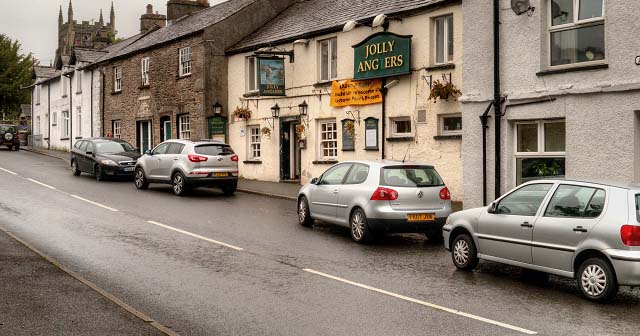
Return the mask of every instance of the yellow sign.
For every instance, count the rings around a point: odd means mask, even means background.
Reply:
[[[358,105],[365,105],[382,103],[382,96],[381,91],[382,85],[381,80],[377,79],[369,80],[356,81],[348,80],[341,82],[333,81],[331,95],[331,107],[340,107]]]

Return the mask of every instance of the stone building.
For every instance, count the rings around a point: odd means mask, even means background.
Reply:
[[[636,1],[534,0],[530,2],[535,9],[518,15],[510,9],[510,0],[500,0],[500,27],[501,95],[505,101],[501,114],[501,131],[498,135],[500,166],[496,177],[496,157],[495,112],[490,110],[487,137],[484,141],[480,119],[493,97],[493,60],[492,9],[485,1],[463,1],[463,9],[466,14],[463,27],[463,107],[463,121],[465,128],[463,143],[465,207],[479,206],[494,199],[497,180],[499,194],[532,179],[557,176],[577,179],[600,178],[629,181],[640,179],[640,60],[637,47],[638,35],[637,23],[640,18],[640,3]],[[482,150],[483,140],[487,145],[487,158],[483,161]],[[486,164],[487,172],[483,179],[482,167]],[[487,181],[487,188],[483,191],[483,181]]]
[[[119,51],[110,53],[95,64],[104,75],[103,135],[110,134],[128,141],[136,146],[142,153],[163,141],[172,138],[201,139],[215,137],[213,125],[217,123],[226,128],[227,108],[216,105],[227,101],[227,60],[223,51],[271,19],[287,7],[292,0],[230,0],[212,7],[205,1],[170,0],[167,4],[167,25],[163,27],[160,18],[149,16],[154,10],[150,7],[141,18],[141,34],[131,38],[129,43]],[[220,138],[225,138],[224,131]],[[154,22],[160,23],[149,26]]]
[[[115,37],[115,12],[112,2],[110,13],[110,21],[105,24],[102,11],[100,11],[100,15],[98,21],[94,22],[85,21],[79,22],[74,19],[73,7],[71,0],[69,1],[67,22],[64,22],[62,7],[60,7],[58,19],[58,46],[56,52],[56,57],[69,57],[75,48],[92,49],[102,49],[110,45]]]
[[[229,128],[229,142],[241,158],[240,173],[244,178],[271,181],[289,181],[305,183],[337,162],[357,159],[410,161],[434,165],[450,188],[454,200],[461,201],[463,197],[461,148],[462,144],[462,107],[453,94],[448,99],[429,99],[434,85],[451,83],[458,88],[462,86],[462,29],[463,15],[459,1],[433,0],[394,2],[377,0],[343,1],[301,1],[290,7],[273,20],[227,50],[229,65],[227,104],[230,111],[250,110],[250,118],[233,118]],[[371,101],[363,106],[354,99],[350,103],[338,102],[341,86],[365,86]],[[384,62],[391,72],[395,66],[404,70],[400,73],[373,73],[372,80],[357,80],[367,67],[381,67]],[[260,90],[265,78],[283,78],[275,95],[269,90]],[[400,43],[408,45],[407,50],[400,51]],[[385,57],[373,60],[374,53]],[[364,47],[366,55],[356,54]]]

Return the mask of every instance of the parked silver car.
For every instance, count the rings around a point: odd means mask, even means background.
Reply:
[[[193,188],[200,187],[220,187],[225,195],[231,195],[236,191],[238,178],[238,157],[229,145],[215,141],[208,141],[170,140],[162,143],[139,158],[135,167],[135,184],[138,189],[147,189],[150,183],[158,183],[171,184],[175,195],[182,196]]]
[[[585,297],[594,301],[607,301],[616,295],[619,285],[640,286],[640,185],[634,185],[558,180],[541,180],[527,183],[511,191],[488,206],[459,212],[452,214],[443,228],[446,248],[451,250],[453,262],[459,269],[472,270],[481,259],[503,263],[576,279],[578,287]]]
[[[321,220],[350,228],[352,238],[357,242],[367,242],[375,235],[385,233],[423,232],[431,239],[442,239],[441,229],[451,210],[450,192],[433,166],[418,164],[411,164],[392,161],[353,161],[336,164],[301,189],[298,196],[298,214],[300,225],[311,226],[314,219]]]

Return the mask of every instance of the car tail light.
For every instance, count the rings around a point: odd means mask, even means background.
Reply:
[[[372,195],[370,200],[377,201],[382,201],[386,200],[388,201],[397,200],[398,198],[398,192],[394,190],[389,188],[380,187],[376,189],[376,190]]]
[[[237,162],[239,161],[239,157],[237,155],[233,155],[231,158],[231,159],[233,162]]]
[[[208,159],[207,157],[193,154],[189,154],[188,157],[188,159],[192,162],[204,162],[208,161]]]
[[[621,228],[620,233],[622,241],[626,246],[640,246],[640,226],[630,225],[623,225]]]
[[[236,172],[232,172],[231,175],[234,177],[238,177],[239,173],[238,171],[234,171]]]
[[[444,188],[440,190],[439,195],[440,199],[443,200],[449,200],[451,199],[451,195],[449,189],[446,187],[444,187]]]

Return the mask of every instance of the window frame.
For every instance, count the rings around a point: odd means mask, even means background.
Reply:
[[[141,83],[143,87],[149,86],[150,84],[149,72],[150,64],[150,57],[145,57],[141,59]]]
[[[37,132],[36,135],[41,135],[41,116],[37,116],[36,119],[36,128]]]
[[[261,145],[261,133],[259,125],[251,125],[247,127],[247,135],[248,133],[247,141],[248,145],[247,156],[248,161],[260,161],[261,159],[262,146]],[[254,136],[258,140],[254,142]],[[255,130],[256,134],[252,134]],[[258,155],[255,155],[256,151]]]
[[[514,144],[513,181],[517,186],[518,173],[517,160],[520,159],[534,158],[557,159],[564,159],[566,163],[566,119],[545,119],[541,120],[537,120],[519,121],[514,123],[513,142]],[[565,151],[557,152],[545,151],[545,124],[565,123]],[[535,124],[537,125],[537,140],[538,152],[518,152],[518,125]]]
[[[438,116],[439,129],[440,135],[446,136],[453,135],[462,135],[463,133],[464,128],[464,124],[461,123],[461,129],[459,130],[446,130],[444,129],[445,123],[445,119],[450,118],[462,118],[462,114],[460,113],[455,113],[451,114],[442,114]]]
[[[330,82],[334,80],[338,77],[337,73],[338,67],[338,44],[337,37],[336,36],[324,39],[318,41],[318,82],[323,83]],[[323,69],[322,50],[322,46],[325,42],[328,48],[327,55],[327,62],[326,66],[327,74],[327,79],[323,79]],[[332,58],[334,52],[336,61],[335,64],[335,69],[331,69],[333,65]],[[331,44],[333,40],[335,43]]]
[[[120,139],[121,137],[121,120],[112,120],[112,134],[113,138],[117,138]],[[117,124],[117,128],[116,126]]]
[[[353,163],[349,163],[348,162],[344,163],[340,163],[333,166],[326,170],[320,177],[318,183],[318,185],[344,185],[345,182],[353,167]],[[325,179],[329,172],[334,172],[332,171],[336,170],[341,167],[345,167],[346,165],[347,169],[347,170],[343,178],[340,182],[336,184],[324,183]]]
[[[577,219],[586,220],[591,220],[598,219],[604,214],[608,204],[609,200],[609,194],[606,189],[596,186],[581,185],[577,184],[567,183],[558,183],[552,190],[553,192],[549,198],[545,205],[544,211],[540,215],[540,217],[550,218],[557,219],[566,219],[573,220]],[[605,195],[605,199],[603,209],[597,217],[584,217],[562,216],[551,216],[547,214],[554,198],[557,193],[562,186],[566,186],[573,187],[593,189],[594,191],[590,198],[588,203],[584,205],[586,210],[590,204],[591,205],[594,197],[598,191],[603,191]]]
[[[338,132],[337,123],[335,119],[331,119],[329,120],[319,120],[317,125],[318,125],[317,133],[318,139],[318,159],[325,161],[337,161],[338,155]],[[335,151],[335,156],[324,156],[324,144],[329,144],[331,143],[335,143],[335,146],[325,148],[330,151],[332,150]],[[322,128],[323,125],[327,125],[329,124],[333,124],[333,131],[323,131]],[[322,137],[323,133],[333,133],[333,137],[331,139],[327,139],[323,140]]]
[[[57,126],[57,122],[58,120],[57,116],[57,112],[52,112],[51,125],[52,126]]]
[[[606,63],[607,59],[606,22],[605,16],[606,0],[602,0],[602,16],[598,17],[581,20],[579,18],[580,2],[583,0],[572,0],[573,4],[573,22],[554,26],[552,12],[553,7],[552,0],[547,0],[547,33],[547,49],[548,57],[547,55],[548,68],[553,69],[563,68],[582,67]],[[605,30],[604,53],[604,59],[583,62],[579,62],[566,64],[552,65],[552,39],[551,37],[553,33],[579,29],[599,25],[603,25]]]
[[[115,66],[114,69],[114,92],[122,92],[122,85],[123,75],[122,66]]]
[[[177,115],[178,129],[178,139],[186,140],[190,140],[191,136],[190,117],[190,115],[188,114]],[[186,125],[188,129],[185,130],[184,127]],[[185,139],[184,134],[188,135]],[[184,122],[184,121],[186,117],[187,122]]]
[[[412,120],[412,118],[408,116],[403,116],[405,117],[396,117],[390,118],[391,124],[391,137],[409,137],[413,136],[414,130],[414,126]],[[406,133],[398,133],[397,128],[397,124],[395,123],[400,121],[409,121],[410,127],[410,132]]]
[[[542,208],[546,210],[546,206],[548,205],[549,195],[557,189],[557,185],[552,182],[539,182],[535,183],[531,183],[526,185],[521,186],[509,193],[503,196],[496,201],[494,201],[496,211],[493,215],[510,216],[538,217],[544,213],[540,213]],[[544,196],[535,214],[530,216],[528,215],[501,213],[498,212],[501,203],[507,198],[517,192],[523,189],[535,185],[550,185],[550,188]]]
[[[179,77],[188,76],[192,74],[192,57],[191,46],[186,46],[188,47],[179,48]]]
[[[70,134],[70,118],[69,111],[62,111],[61,114],[62,129],[61,134],[61,138],[69,138]]]
[[[352,166],[347,173],[342,183],[344,185],[360,185],[365,183],[369,178],[370,174],[372,174],[371,168],[370,165],[362,163],[353,163]],[[347,183],[352,174],[354,173],[357,167],[362,167],[366,168],[367,172],[367,177],[361,182],[359,182]]]
[[[259,92],[259,79],[258,62],[258,58],[254,56],[250,56],[246,58],[246,93],[252,93]],[[251,88],[251,76],[253,79],[255,86],[254,88]],[[251,61],[253,61],[253,68],[251,65]]]
[[[82,137],[82,108],[81,106],[77,106],[76,109],[76,115],[77,113],[76,120],[76,125],[77,135],[78,137]]]
[[[455,34],[453,37],[453,44],[454,42],[453,50],[453,54],[449,60],[449,39],[451,32],[449,32],[449,20],[452,20],[454,25],[455,25],[454,15],[452,13],[444,15],[433,18],[433,41],[432,39],[433,47],[433,65],[443,65],[450,64],[454,63],[455,55]],[[443,47],[444,51],[443,58],[443,62],[437,62],[438,54],[438,23],[440,20],[444,20]]]
[[[75,72],[76,80],[76,94],[81,94],[82,92],[82,76],[83,72],[82,70],[78,70]]]

